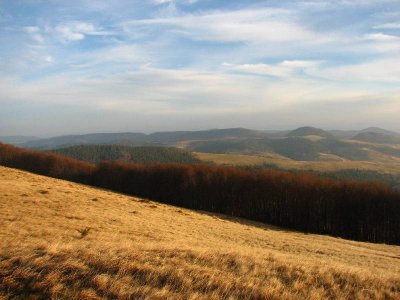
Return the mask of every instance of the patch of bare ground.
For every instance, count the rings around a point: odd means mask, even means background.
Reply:
[[[197,212],[122,195],[12,169],[0,167],[0,299],[223,299],[400,299],[400,247],[388,245],[357,242],[317,235],[292,232],[254,222],[207,213]]]

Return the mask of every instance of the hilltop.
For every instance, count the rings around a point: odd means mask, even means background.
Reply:
[[[380,133],[388,135],[396,136],[400,136],[400,133],[394,131],[388,130],[382,128],[376,127],[370,127],[360,130],[360,134],[361,133],[367,132]]]
[[[294,130],[288,133],[288,136],[296,137],[301,136],[317,136],[325,138],[333,138],[333,135],[330,133],[324,130],[318,128],[307,126],[303,127],[301,127]]]
[[[221,215],[193,211],[42,176],[0,166],[0,209],[3,216],[0,220],[0,237],[2,244],[0,255],[0,297],[48,299],[53,298],[84,299],[128,298],[175,299],[336,299],[398,299],[400,295],[400,247],[351,241],[318,235],[287,231],[279,228]]]
[[[378,132],[373,132],[365,131],[367,132],[362,132],[358,134],[351,138],[354,140],[370,143],[383,144],[400,144],[400,138],[399,136]]]

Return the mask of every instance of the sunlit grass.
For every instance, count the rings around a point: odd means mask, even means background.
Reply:
[[[135,299],[140,298],[161,299],[291,299],[400,299],[400,247],[380,244],[363,243],[323,236],[286,231],[256,223],[213,214],[197,212],[122,195],[7,168],[0,167],[0,298],[41,299]]]
[[[212,162],[217,164],[243,166],[252,165],[272,164],[283,169],[326,171],[334,171],[348,169],[370,170],[385,173],[400,174],[400,158],[393,157],[376,152],[370,151],[370,156],[374,158],[372,161],[356,161],[343,159],[334,155],[324,154],[320,154],[320,160],[316,161],[297,161],[274,154],[266,154],[262,156],[257,155],[227,154],[206,153],[196,152],[193,154],[200,160]]]

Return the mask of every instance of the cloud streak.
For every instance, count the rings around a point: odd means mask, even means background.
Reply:
[[[101,28],[97,28],[94,24],[86,22],[76,21],[71,22],[58,24],[54,29],[54,30],[48,27],[46,30],[51,33],[55,36],[62,41],[66,42],[71,41],[77,41],[85,39],[86,36],[98,36],[113,35],[117,33],[102,30]]]
[[[280,77],[284,77],[295,76],[299,72],[305,72],[310,69],[315,69],[322,63],[319,61],[314,61],[292,60],[286,60],[276,65],[260,63],[254,64],[244,64],[236,65],[228,63],[224,63],[221,65],[230,69],[250,74],[264,75],[269,76]]]
[[[252,42],[256,43],[265,42],[281,42],[310,41],[316,38],[317,34],[308,30],[302,26],[291,21],[292,12],[282,9],[270,9],[241,10],[224,12],[220,11],[211,12],[200,14],[189,14],[175,17],[137,20],[126,22],[125,25],[129,25],[133,30],[139,26],[149,26],[162,25],[172,32],[185,35],[189,38],[196,40],[201,40],[223,42]]]

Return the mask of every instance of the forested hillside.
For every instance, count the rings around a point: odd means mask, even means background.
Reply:
[[[385,183],[396,190],[400,190],[400,175],[387,174],[369,170],[348,169],[344,169],[340,170],[328,172],[314,172],[314,174],[321,176],[325,176],[331,178],[344,180],[365,181],[376,181]]]
[[[121,161],[148,164],[151,163],[199,163],[201,161],[194,157],[189,151],[171,147],[134,147],[119,145],[80,145],[54,150],[53,152],[81,160],[96,163],[106,160],[117,160]]]
[[[31,151],[7,145],[0,145],[0,165],[22,169],[45,175],[92,185],[128,194],[188,208],[226,214],[306,232],[327,234],[355,240],[400,244],[400,195],[388,187],[377,183],[367,183],[339,181],[305,174],[268,170],[248,170],[231,167],[187,164],[167,164],[151,165],[111,162],[104,162],[96,165],[47,152]]]
[[[307,160],[311,161],[319,159],[321,153],[326,153],[333,154],[346,159],[353,160],[370,160],[369,153],[365,150],[363,145],[354,144],[334,139],[323,139],[314,141],[301,137],[288,137],[286,138],[280,138],[272,139],[268,138],[248,139],[222,140],[218,140],[198,141],[190,143],[188,147],[193,151],[215,153],[233,153],[260,154],[267,151],[270,151],[295,160]]]

